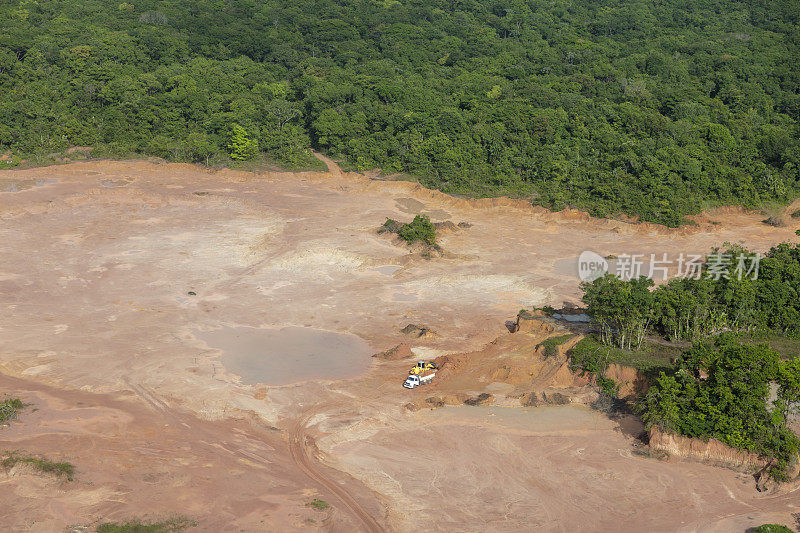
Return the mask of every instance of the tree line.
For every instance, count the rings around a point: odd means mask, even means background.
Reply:
[[[707,258],[698,276],[675,278],[656,287],[652,279],[642,276],[627,281],[609,273],[590,282],[582,282],[583,298],[589,315],[598,327],[600,340],[604,343],[626,349],[639,348],[646,334],[656,334],[673,341],[696,341],[728,331],[739,332],[771,332],[792,337],[800,337],[800,244],[783,243],[773,247],[762,258],[735,245],[723,250],[713,250],[713,256],[745,257],[758,262],[758,271],[748,275],[713,273],[708,269],[712,261]]]
[[[264,155],[289,166],[309,165],[311,146],[345,159],[352,168],[411,174],[427,186],[471,196],[515,195],[556,210],[572,205],[599,216],[624,214],[673,226],[710,204],[758,205],[764,202],[786,202],[800,191],[800,74],[795,58],[800,56],[800,6],[779,0],[618,1],[613,4],[599,0],[311,0],[299,4],[285,0],[111,1],[11,0],[0,3],[0,153],[6,166],[27,157],[40,162],[70,146],[94,146],[98,156],[122,157],[136,153],[209,164]]]

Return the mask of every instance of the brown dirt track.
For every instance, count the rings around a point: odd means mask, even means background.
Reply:
[[[799,504],[795,493],[758,494],[748,475],[688,462],[666,463],[633,455],[634,420],[614,421],[579,406],[510,408],[529,387],[569,386],[555,367],[538,365],[533,354],[544,333],[509,334],[503,324],[522,307],[578,302],[577,277],[562,266],[586,248],[603,253],[701,253],[728,240],[760,250],[793,237],[796,227],[774,228],[761,224],[759,215],[724,209],[698,218],[698,228],[679,230],[589,218],[577,212],[551,214],[512,200],[461,200],[405,182],[381,182],[346,173],[280,173],[210,172],[188,165],[106,161],[0,172],[0,192],[13,184],[18,191],[0,193],[0,394],[19,396],[30,405],[17,421],[0,430],[0,450],[18,450],[74,463],[77,479],[70,483],[20,469],[0,473],[0,530],[61,531],[64,527],[141,517],[187,516],[197,521],[199,531],[385,530],[390,531],[516,531],[537,528],[544,531],[736,531],[769,520],[792,525]],[[217,352],[204,344],[195,333],[225,325],[264,327],[303,326],[358,335],[379,352],[406,341],[420,357],[465,353],[462,372],[415,392],[399,387],[407,362],[380,361],[348,380],[273,387],[247,385],[224,369]],[[408,219],[421,210],[437,221],[469,222],[472,227],[444,234],[445,257],[427,260],[374,231],[387,218]],[[407,411],[402,406],[438,395],[484,392],[495,396],[495,407]],[[399,331],[410,322],[430,327],[436,334],[413,340]],[[539,373],[542,383],[503,370],[504,366]],[[305,504],[318,496],[332,506],[317,512]]]

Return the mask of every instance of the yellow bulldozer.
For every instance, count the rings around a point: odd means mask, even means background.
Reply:
[[[434,362],[428,361],[418,361],[415,365],[409,372],[410,375],[418,375],[425,372],[429,370],[436,370],[437,366]]]

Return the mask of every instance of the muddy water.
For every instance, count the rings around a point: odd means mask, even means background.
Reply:
[[[335,380],[353,377],[362,373],[369,367],[373,351],[366,342],[357,336],[304,327],[290,327],[271,329],[236,326],[195,333],[210,347],[221,350],[220,362],[228,372],[238,375],[243,383],[252,384],[284,385],[312,380]]]

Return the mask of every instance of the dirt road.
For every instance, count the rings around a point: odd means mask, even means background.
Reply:
[[[344,506],[350,513],[360,521],[364,531],[371,533],[379,533],[385,531],[384,527],[363,508],[356,499],[329,474],[332,469],[323,466],[315,456],[318,452],[313,439],[307,432],[306,426],[312,416],[324,410],[324,406],[319,405],[313,407],[308,410],[292,424],[288,433],[289,443],[289,448],[292,458],[297,466],[311,479],[322,486],[335,496],[340,504]],[[341,478],[343,473],[339,472],[337,477]]]

